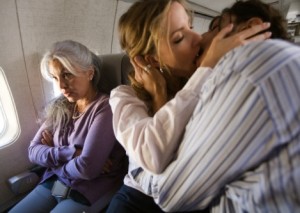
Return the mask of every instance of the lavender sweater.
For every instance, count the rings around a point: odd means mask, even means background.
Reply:
[[[92,204],[103,196],[109,191],[116,190],[122,185],[122,181],[127,171],[128,166],[125,151],[117,141],[114,135],[112,125],[112,113],[108,101],[108,96],[103,94],[98,94],[96,100],[91,103],[84,114],[77,119],[73,119],[63,131],[55,131],[53,137],[54,147],[41,144],[42,134],[46,127],[44,123],[41,127],[31,142],[29,148],[29,158],[31,162],[43,166],[48,168],[43,176],[41,183],[56,174],[62,182],[83,194]],[[103,166],[108,158],[114,163],[109,173],[102,174]],[[73,157],[75,150],[75,146],[83,148],[81,155],[77,157]]]

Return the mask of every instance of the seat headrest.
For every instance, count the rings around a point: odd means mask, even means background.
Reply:
[[[101,59],[102,63],[102,75],[101,79],[99,83],[104,84],[106,88],[110,91],[114,88],[120,85],[125,84],[129,84],[128,75],[129,72],[133,70],[133,66],[131,65],[129,57],[124,53],[120,53],[118,54],[113,54],[99,55],[98,57]]]

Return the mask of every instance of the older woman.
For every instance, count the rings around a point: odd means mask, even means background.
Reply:
[[[126,156],[124,151],[115,138],[112,128],[112,113],[108,101],[108,92],[99,83],[101,76],[101,62],[98,57],[82,44],[74,41],[67,40],[55,43],[51,49],[44,56],[41,63],[41,70],[44,77],[51,77],[61,91],[62,96],[58,98],[50,105],[46,119],[31,142],[29,149],[29,157],[31,162],[47,168],[40,183],[29,195],[13,208],[11,212],[98,212],[108,204],[112,196],[121,185],[128,166]]]

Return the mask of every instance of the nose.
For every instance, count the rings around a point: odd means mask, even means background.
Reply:
[[[194,33],[193,37],[194,37],[193,41],[194,39],[193,46],[199,46],[203,38],[204,37],[200,34],[196,32],[192,32]]]
[[[207,31],[203,33],[202,36],[203,37],[205,37],[208,33],[208,31]]]

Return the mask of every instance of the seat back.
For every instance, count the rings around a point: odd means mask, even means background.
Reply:
[[[113,54],[99,55],[99,57],[102,61],[102,70],[103,70],[101,79],[99,83],[105,85],[104,87],[108,89],[108,91],[110,91],[114,88],[120,85],[125,84],[129,84],[128,75],[129,72],[133,70],[133,66],[131,65],[129,57],[125,54],[123,53],[119,53],[117,54]]]

